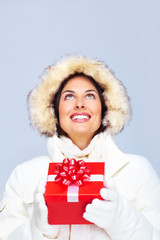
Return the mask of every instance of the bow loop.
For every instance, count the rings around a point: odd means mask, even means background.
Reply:
[[[55,172],[57,175],[55,179],[56,182],[59,182],[67,186],[72,183],[73,183],[79,186],[83,184],[83,182],[89,179],[90,177],[90,170],[89,168],[85,166],[85,162],[82,160],[75,161],[77,160],[73,158],[70,160],[67,158],[65,158],[62,163],[58,163],[55,168]]]

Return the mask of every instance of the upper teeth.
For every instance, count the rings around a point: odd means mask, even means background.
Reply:
[[[89,119],[89,116],[85,115],[74,115],[72,118],[73,120],[78,119]]]

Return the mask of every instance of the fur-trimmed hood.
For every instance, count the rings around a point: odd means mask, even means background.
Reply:
[[[89,59],[85,57],[79,57],[75,56],[66,58],[54,65],[48,67],[43,74],[41,83],[34,89],[29,93],[28,100],[31,122],[31,124],[37,128],[41,134],[45,134],[47,136],[53,136],[57,120],[55,117],[53,106],[53,99],[55,94],[58,90],[62,82],[71,75],[78,73],[82,73],[93,78],[100,86],[104,88],[104,95],[105,103],[107,107],[107,113],[103,120],[103,124],[107,126],[106,131],[113,135],[121,131],[129,120],[131,115],[131,110],[126,90],[121,81],[116,78],[106,65],[99,61]]]

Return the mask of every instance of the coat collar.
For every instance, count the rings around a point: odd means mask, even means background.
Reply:
[[[61,140],[57,137],[56,136],[47,139],[47,145],[49,154],[52,160],[53,159],[59,159],[60,163],[64,158],[64,155],[69,158],[71,157],[66,154],[71,153],[71,156],[78,156],[82,157],[83,155],[90,154],[90,157],[91,161],[96,162],[99,157],[103,156],[103,161],[105,161],[105,180],[107,180],[115,174],[128,163],[128,157],[124,153],[120,151],[113,141],[112,137],[105,132],[102,133],[98,135],[96,135],[90,144],[85,150],[82,151],[78,150],[77,152],[77,147],[72,143],[70,139],[66,138],[66,140],[62,139]],[[65,154],[61,154],[61,149],[65,150],[66,148]],[[96,147],[94,151],[94,148],[96,142]],[[90,159],[85,159],[83,160],[87,161]]]
[[[129,162],[127,156],[122,152],[121,152],[115,144],[111,136],[108,136],[107,139],[105,155],[105,160],[106,158],[105,165],[105,180],[107,180],[117,173],[120,169],[121,169]]]

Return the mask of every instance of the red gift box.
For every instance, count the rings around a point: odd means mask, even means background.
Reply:
[[[50,163],[48,173],[48,180],[46,185],[46,189],[44,197],[48,208],[48,223],[53,225],[60,224],[93,224],[83,218],[83,213],[85,212],[85,208],[88,203],[91,203],[94,198],[103,199],[100,195],[100,189],[104,187],[103,181],[104,175],[104,162],[86,162],[85,165],[90,168],[90,180],[84,182],[82,186],[78,186],[74,184],[70,184],[69,186],[63,185],[65,184],[55,182],[55,168],[58,163]]]

